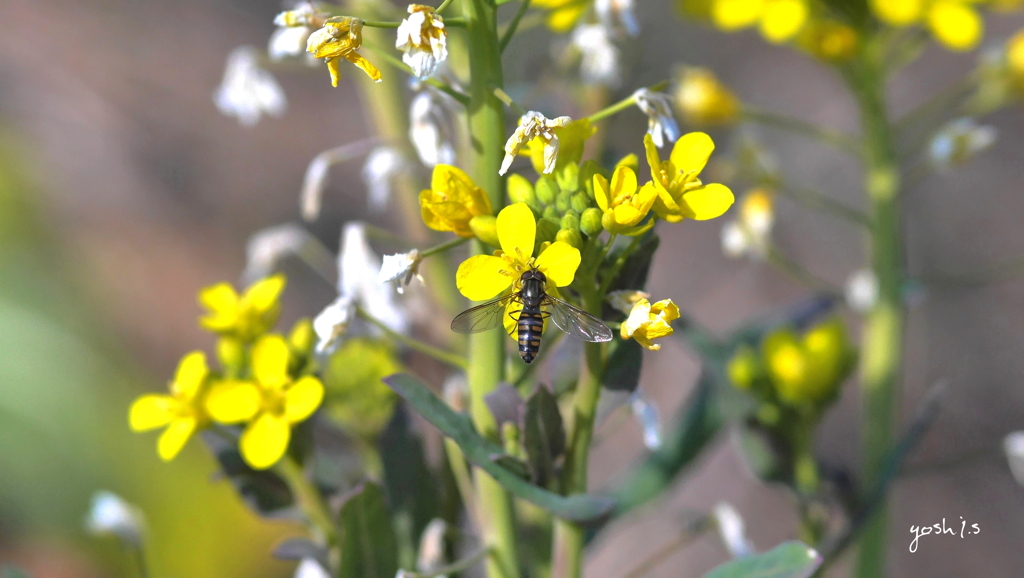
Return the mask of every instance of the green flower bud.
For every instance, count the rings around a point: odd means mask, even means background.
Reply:
[[[469,223],[470,227],[477,238],[485,243],[494,247],[500,247],[496,226],[496,217],[489,215],[479,215],[473,217]]]
[[[530,205],[536,204],[536,198],[533,185],[524,177],[518,174],[512,174],[508,177],[506,185],[511,205],[520,202],[526,203]]]
[[[593,205],[590,198],[588,197],[586,192],[582,191],[578,191],[571,197],[571,208],[577,213],[581,214]]]
[[[609,174],[595,161],[589,160],[582,164],[579,174],[579,178],[580,188],[585,191],[589,199],[593,200],[595,197],[593,185],[593,175],[600,174],[608,178]]]
[[[580,224],[582,232],[592,237],[600,234],[603,229],[602,222],[603,213],[600,209],[594,207],[586,209],[581,215]]]
[[[563,191],[556,196],[555,206],[558,210],[559,216],[564,215],[571,207],[572,193]]]
[[[616,168],[623,166],[627,167],[631,169],[636,173],[640,172],[639,171],[639,160],[636,154],[632,153],[624,157],[616,164]]]
[[[220,337],[216,344],[216,349],[217,357],[224,370],[226,377],[232,377],[236,378],[241,376],[245,369],[247,364],[247,357],[244,345],[240,340],[233,337]]]
[[[755,351],[748,345],[741,345],[728,363],[727,368],[727,373],[730,380],[735,387],[742,390],[750,390],[760,372],[760,361]]]
[[[561,191],[566,192],[576,192],[579,187],[579,167],[574,163],[568,163],[557,172],[556,178]]]
[[[510,421],[507,421],[501,424],[502,432],[502,439],[504,443],[505,453],[515,457],[525,457],[525,451],[521,443],[520,429],[516,424]]]
[[[317,339],[313,327],[311,320],[307,318],[302,318],[295,323],[289,335],[288,342],[293,352],[302,356],[308,355],[312,351]]]
[[[580,219],[574,211],[570,210],[568,213],[563,216],[560,222],[561,229],[565,229],[580,230]]]
[[[554,204],[546,206],[542,214],[543,218],[549,219],[557,222],[560,218],[562,214],[556,207]]]
[[[563,241],[578,249],[582,248],[583,242],[581,234],[578,229],[562,229],[557,232],[556,241]]]
[[[554,203],[559,190],[558,186],[554,179],[547,175],[542,175],[537,181],[535,185],[535,194],[537,199],[541,204],[550,205]]]
[[[560,227],[558,220],[546,218],[543,218],[538,221],[537,226],[536,242],[538,246],[544,242],[554,242],[559,231]]]

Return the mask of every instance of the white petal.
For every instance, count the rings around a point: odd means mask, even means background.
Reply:
[[[349,296],[340,296],[317,315],[313,321],[313,329],[319,339],[315,350],[319,353],[323,353],[331,349],[339,337],[345,333],[354,316],[354,299]]]
[[[363,167],[362,176],[368,192],[367,200],[371,212],[378,213],[382,212],[386,209],[391,190],[391,179],[403,169],[404,165],[401,155],[392,147],[383,146],[373,149],[368,155]]]
[[[617,290],[609,293],[607,299],[608,303],[625,314],[629,315],[635,303],[642,299],[649,299],[651,295],[643,291],[633,290]]]
[[[87,532],[97,535],[113,535],[127,542],[138,545],[141,541],[143,526],[142,516],[138,509],[113,492],[102,490],[97,492],[92,496],[90,509],[84,523]]]
[[[878,280],[874,272],[868,269],[861,269],[851,274],[847,280],[844,291],[846,300],[851,309],[860,313],[865,313],[872,309],[877,301],[879,292]]]
[[[294,578],[331,578],[329,573],[325,570],[321,564],[314,559],[310,558],[303,558],[298,566],[297,566]]]
[[[417,570],[424,573],[430,573],[446,565],[445,550],[445,534],[448,528],[447,524],[443,519],[435,518],[426,527],[422,533],[417,561]]]
[[[745,535],[745,526],[743,518],[729,503],[719,502],[714,508],[714,514],[721,539],[733,558],[741,558],[754,554],[756,550],[753,544]]]
[[[409,135],[420,159],[428,168],[439,164],[454,164],[454,146],[452,142],[452,114],[445,104],[445,99],[432,88],[426,87],[414,96],[410,109],[410,130]]]
[[[656,406],[645,398],[639,391],[635,391],[631,397],[631,408],[634,415],[640,423],[642,428],[644,444],[647,449],[652,451],[656,450],[660,447],[662,442],[660,417]]]
[[[323,193],[327,180],[329,170],[332,166],[352,159],[367,152],[378,140],[374,138],[370,138],[333,148],[322,152],[312,159],[306,171],[300,195],[300,212],[304,220],[313,221],[317,219],[320,213]]]
[[[219,110],[225,115],[235,117],[244,126],[254,126],[263,114],[277,117],[283,115],[287,107],[287,101],[283,90],[271,74],[259,66],[259,52],[251,46],[242,46],[234,50],[228,57],[222,82],[214,96],[214,101]]]
[[[378,279],[378,282],[382,284],[394,281],[402,282],[408,278],[410,274],[414,274],[414,269],[418,264],[420,260],[420,255],[418,250],[413,250],[413,252],[384,256],[382,265]]]
[[[247,244],[247,265],[242,277],[246,285],[273,274],[278,268],[280,261],[288,257],[295,256],[309,264],[313,269],[323,273],[330,267],[331,255],[318,239],[298,224],[288,223],[263,229],[252,235]]]
[[[1017,483],[1024,487],[1024,431],[1015,431],[1006,436],[1003,443],[1004,449],[1009,465],[1012,474]]]
[[[721,233],[721,240],[723,252],[730,257],[737,258],[743,256],[752,248],[748,236],[741,226],[736,221],[729,221],[723,227]]]
[[[271,61],[280,61],[286,58],[304,56],[306,53],[306,46],[307,40],[312,31],[309,27],[302,26],[300,27],[278,27],[272,34],[268,42],[268,55]]]
[[[393,330],[402,333],[407,330],[408,322],[405,312],[395,303],[395,290],[389,286],[380,286],[377,282],[381,269],[381,260],[370,248],[365,231],[365,224],[358,222],[350,222],[344,227],[338,263],[339,274],[338,287],[340,295],[355,298],[367,313]]]

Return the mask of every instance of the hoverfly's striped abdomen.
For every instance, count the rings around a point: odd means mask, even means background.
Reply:
[[[531,363],[536,357],[539,350],[544,320],[540,307],[532,307],[525,304],[518,318],[518,337],[519,351],[522,358],[526,363]]]

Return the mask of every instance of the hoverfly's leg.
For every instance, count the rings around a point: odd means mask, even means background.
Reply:
[[[516,324],[513,330],[508,332],[509,336],[515,338],[518,331],[518,319],[514,316],[512,311],[508,311],[507,314]]]

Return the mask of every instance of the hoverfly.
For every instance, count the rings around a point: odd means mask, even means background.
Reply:
[[[522,358],[528,365],[535,359],[539,350],[544,320],[550,317],[555,326],[570,335],[589,342],[606,342],[613,339],[612,330],[599,319],[546,293],[546,276],[534,267],[521,274],[519,285],[521,289],[469,309],[460,314],[452,321],[451,329],[456,332],[468,334],[489,330],[501,325],[508,305],[514,302],[523,305],[517,320],[519,352]]]

